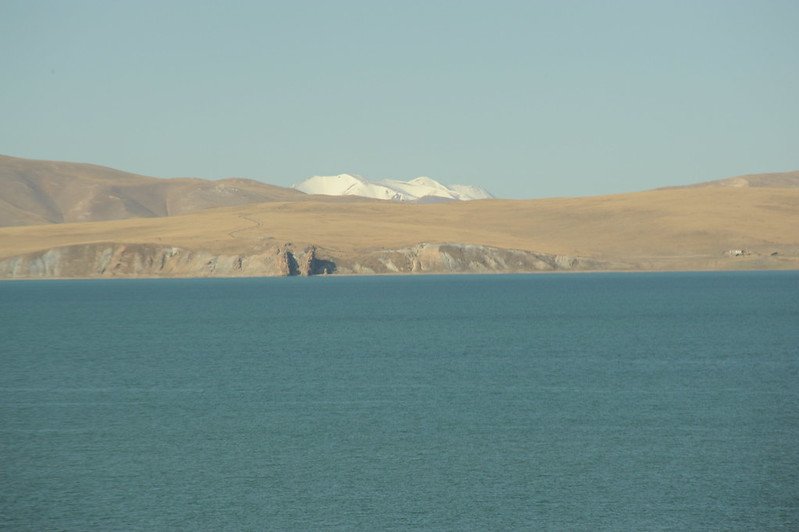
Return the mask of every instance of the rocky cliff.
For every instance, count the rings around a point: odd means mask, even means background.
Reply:
[[[338,270],[342,272],[365,274],[398,273],[485,273],[599,269],[603,268],[603,264],[597,261],[578,257],[562,256],[522,250],[506,249],[480,245],[421,243],[412,247],[393,250],[379,250],[362,254],[349,260],[345,258],[337,263]]]
[[[487,273],[601,269],[604,264],[588,259],[466,244],[438,244],[422,243],[412,247],[392,250],[375,250],[351,254],[335,254],[309,246],[297,251],[290,245],[274,246],[246,254],[216,254],[205,251],[153,244],[92,243],[54,248],[0,260],[0,279],[122,277],[229,277],[346,274],[435,273]]]
[[[149,244],[129,244],[98,243],[53,248],[48,250],[0,260],[0,276],[7,278],[114,277],[195,277],[217,276],[222,277],[251,276],[285,276],[297,273],[297,264],[291,252],[286,248],[277,247],[249,255],[220,255],[168,246]]]

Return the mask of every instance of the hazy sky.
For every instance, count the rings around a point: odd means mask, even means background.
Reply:
[[[411,1],[149,2],[0,0],[0,153],[22,157],[90,162],[160,177],[191,176],[214,178],[240,175],[287,186],[315,174],[353,172],[375,179],[429,176],[447,183],[479,184],[504,197],[532,197],[629,191],[755,172],[799,169],[799,1],[583,1],[519,2]]]

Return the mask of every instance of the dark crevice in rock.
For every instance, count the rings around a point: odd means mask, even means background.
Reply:
[[[287,269],[287,276],[295,276],[300,274],[299,264],[291,251],[285,250],[285,258]]]

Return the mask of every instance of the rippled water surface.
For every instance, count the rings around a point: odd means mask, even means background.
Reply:
[[[799,528],[799,273],[738,273],[387,277],[224,280],[143,280],[0,282],[0,527],[14,529],[318,529],[322,528],[549,529],[748,529]]]

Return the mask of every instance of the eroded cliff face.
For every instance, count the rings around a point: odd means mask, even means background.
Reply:
[[[605,266],[597,261],[583,258],[548,254],[521,250],[506,249],[480,245],[464,244],[444,244],[422,243],[412,247],[393,250],[378,250],[338,262],[338,270],[342,272],[364,274],[399,273],[487,273],[601,269]]]
[[[48,250],[0,260],[0,276],[7,278],[107,277],[200,277],[213,276],[226,277],[249,276],[286,276],[296,272],[296,263],[290,251],[284,247],[275,247],[252,255],[221,255],[169,246],[150,244],[131,244],[97,243],[53,248]]]
[[[0,278],[82,278],[105,277],[226,277],[314,275],[339,273],[348,274],[435,273],[490,273],[601,269],[603,264],[589,259],[570,257],[468,244],[420,244],[407,248],[391,250],[378,250],[347,255],[330,254],[311,245],[297,251],[290,245],[275,246],[247,254],[216,254],[205,251],[153,244],[94,243],[54,248],[0,260]]]

